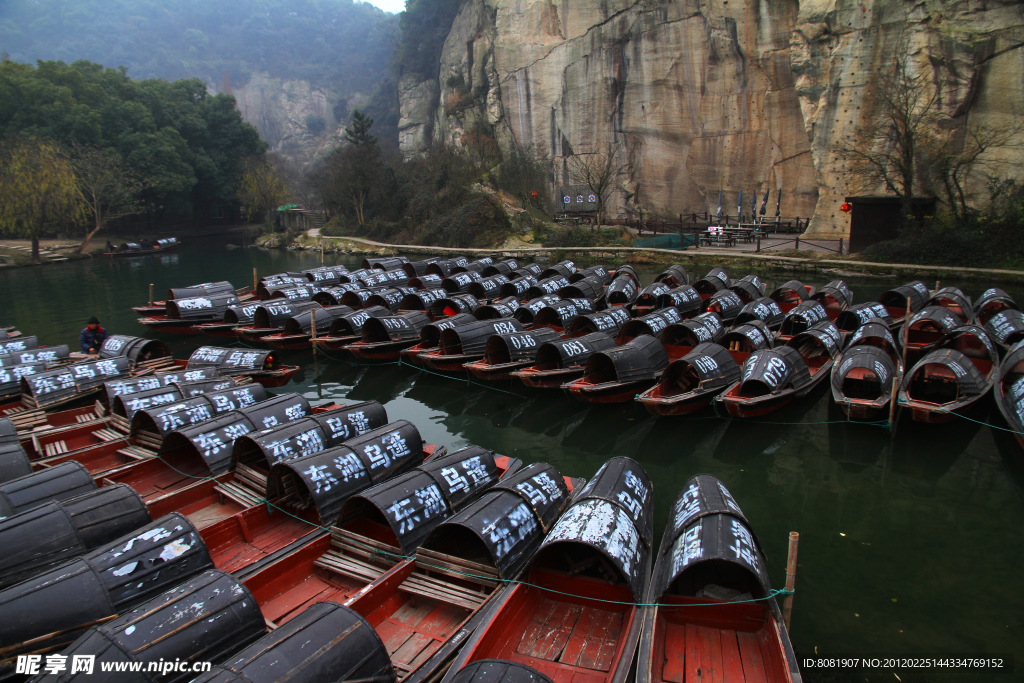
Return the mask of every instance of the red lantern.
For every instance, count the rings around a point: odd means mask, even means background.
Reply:
[[[849,203],[845,202],[841,205],[840,210],[845,213],[849,213],[852,209],[852,207]]]
[[[531,194],[531,195],[533,198],[537,198],[539,195],[540,194],[536,191],[532,191]]]

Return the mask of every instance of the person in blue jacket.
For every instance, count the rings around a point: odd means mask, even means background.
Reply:
[[[107,331],[101,327],[97,318],[94,316],[89,319],[86,329],[85,327],[80,334],[80,344],[82,352],[92,354],[98,353],[101,346],[108,336]]]

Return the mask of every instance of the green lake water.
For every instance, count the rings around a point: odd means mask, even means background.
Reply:
[[[653,417],[638,405],[588,406],[558,392],[539,393],[512,382],[486,386],[430,375],[402,365],[362,366],[306,351],[282,352],[283,361],[303,367],[290,385],[276,391],[299,391],[310,399],[379,400],[392,418],[412,420],[427,441],[456,448],[472,443],[528,462],[547,461],[569,475],[590,477],[607,458],[627,455],[644,465],[654,484],[655,528],[659,538],[672,503],[685,481],[696,473],[713,473],[732,491],[763,543],[774,588],[784,586],[788,532],[801,532],[797,588],[791,633],[797,652],[924,655],[1013,653],[1024,643],[1024,496],[1024,452],[1007,433],[963,420],[930,427],[902,418],[894,435],[886,428],[846,423],[823,384],[815,394],[762,420],[727,420],[709,412],[687,417]],[[250,285],[254,266],[261,275],[318,266],[318,253],[225,248],[226,239],[184,243],[176,252],[158,257],[92,260],[44,267],[0,270],[0,325],[12,324],[46,344],[66,343],[77,349],[78,333],[92,314],[112,333],[144,335],[129,306],[145,303],[150,282],[161,299],[169,287],[220,279]],[[898,672],[901,681],[1021,680],[1024,673]],[[897,280],[846,278],[858,302],[873,300]],[[231,341],[197,336],[163,335],[178,358],[186,358],[197,346]],[[862,671],[819,677],[805,671],[806,680],[894,681],[892,672],[868,674]],[[946,281],[976,298],[988,283]],[[984,421],[1006,427],[993,405]],[[661,268],[638,269],[647,285]],[[771,288],[789,277],[763,272]],[[1009,287],[1010,293],[1024,303],[1024,287]],[[821,286],[827,278],[806,281]]]

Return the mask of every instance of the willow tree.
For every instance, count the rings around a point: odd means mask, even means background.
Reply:
[[[272,222],[271,218],[274,208],[286,202],[290,197],[288,190],[275,165],[265,156],[246,159],[242,166],[242,175],[239,183],[238,197],[247,208],[249,219],[253,220],[258,216],[264,216],[268,226]]]
[[[32,262],[40,263],[39,238],[56,225],[77,222],[85,216],[86,207],[80,196],[73,167],[62,151],[54,143],[37,139],[25,139],[9,142],[0,149],[0,232],[13,237],[30,238],[32,247]]]

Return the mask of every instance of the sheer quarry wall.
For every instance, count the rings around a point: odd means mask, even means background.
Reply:
[[[743,190],[747,207],[752,189],[782,189],[784,216],[813,216],[810,232],[837,237],[848,229],[848,218],[837,210],[846,194],[877,191],[847,172],[833,151],[837,143],[871,132],[880,125],[879,76],[898,49],[908,49],[914,68],[927,72],[946,120],[940,134],[954,134],[968,123],[1003,123],[1024,118],[1024,4],[1007,0],[905,2],[901,0],[830,1],[826,0],[674,0],[670,2],[613,0],[466,0],[445,43],[436,79],[401,78],[400,145],[406,154],[417,154],[434,141],[459,146],[475,135],[493,135],[502,147],[528,147],[555,160],[555,183],[563,179],[566,155],[600,151],[611,143],[622,165],[612,203],[619,214],[638,208],[665,216],[717,206],[718,190],[723,189],[723,210],[735,214],[737,191]],[[996,152],[1015,162],[1023,159],[1020,146]]]

